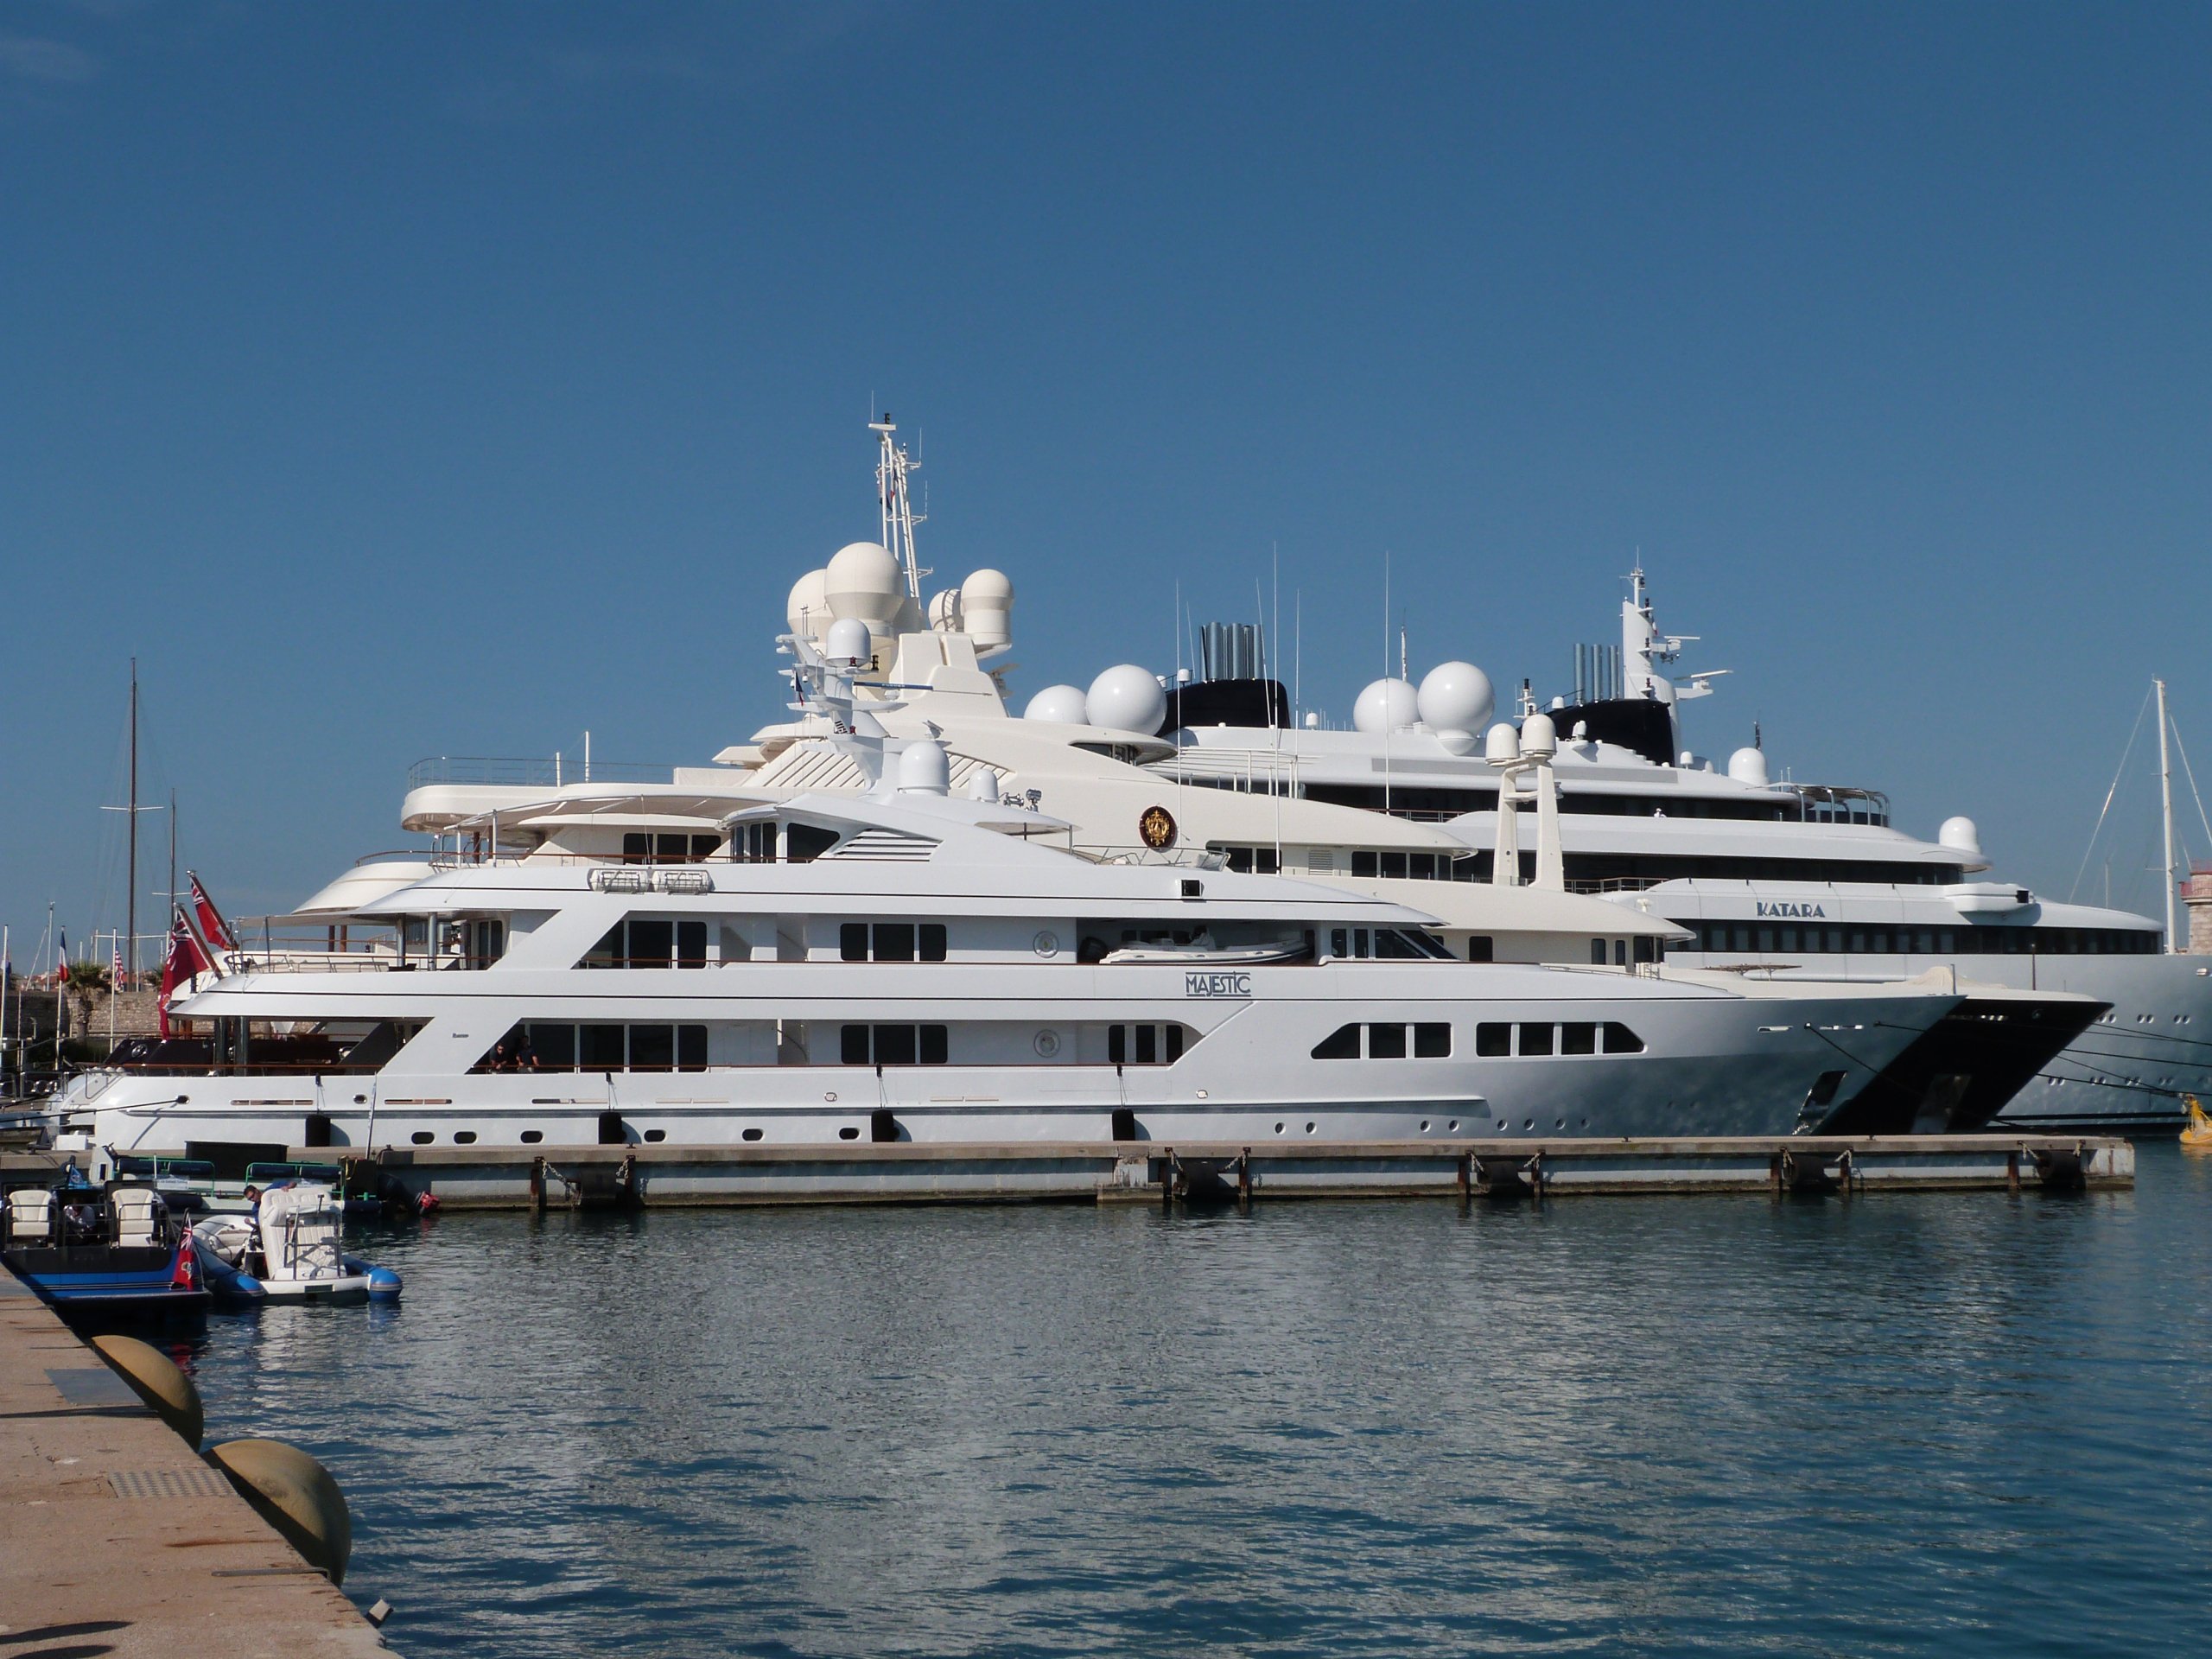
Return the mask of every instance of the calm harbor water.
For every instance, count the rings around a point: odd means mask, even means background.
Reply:
[[[408,1279],[403,1306],[217,1315],[193,1357],[214,1439],[271,1433],[315,1450],[342,1480],[357,1519],[350,1592],[396,1605],[386,1638],[404,1654],[1653,1653],[2020,1654],[2203,1650],[2212,1523],[2212,1162],[2145,1145],[2136,1192],[2067,1199],[1983,1194],[1774,1203],[1753,1198],[1564,1199],[1539,1212],[1421,1203],[1260,1205],[1249,1217],[1076,1207],[662,1212],[636,1218],[448,1216],[371,1244]]]

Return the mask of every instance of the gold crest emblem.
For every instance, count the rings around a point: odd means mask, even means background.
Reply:
[[[1141,816],[1139,824],[1140,835],[1145,845],[1152,850],[1165,850],[1174,843],[1177,835],[1177,826],[1172,816],[1161,806],[1148,807]]]

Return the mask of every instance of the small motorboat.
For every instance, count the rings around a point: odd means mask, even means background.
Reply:
[[[400,1274],[343,1252],[343,1205],[335,1187],[327,1183],[288,1179],[263,1190],[251,1215],[221,1214],[200,1221],[190,1236],[207,1285],[218,1299],[234,1306],[274,1301],[350,1303],[397,1300],[402,1291]]]
[[[2184,1095],[2182,1099],[2188,1111],[2187,1121],[2179,1135],[2180,1145],[2185,1149],[2198,1151],[2212,1151],[2212,1116],[2209,1116],[2195,1095]]]
[[[124,1183],[100,1188],[73,1185],[20,1189],[7,1194],[0,1260],[44,1300],[71,1319],[166,1319],[204,1314],[210,1300],[189,1236],[175,1223],[162,1195],[152,1186]]]

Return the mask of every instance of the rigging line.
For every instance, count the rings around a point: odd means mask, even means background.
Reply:
[[[2101,810],[2088,844],[2069,893],[2069,902],[2072,901],[2104,823],[2140,728],[2143,717],[2150,704],[2153,693],[2147,689],[2115,775]]]
[[[2185,775],[2189,782],[2191,794],[2199,810],[2200,820],[2205,830],[2209,845],[2212,845],[2212,817],[2208,817],[2202,798],[2199,792],[2178,728],[2178,724],[2170,717],[2168,723],[2177,751],[2180,753]]]

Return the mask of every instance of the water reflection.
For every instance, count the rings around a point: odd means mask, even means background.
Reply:
[[[2067,1200],[1973,1195],[1773,1204],[1754,1199],[1560,1200],[1541,1211],[1414,1204],[1274,1206],[1187,1218],[1140,1207],[660,1213],[633,1218],[449,1216],[377,1247],[408,1281],[400,1307],[274,1309],[215,1319],[194,1357],[215,1436],[270,1433],[312,1446],[339,1472],[358,1513],[352,1586],[399,1605],[390,1637],[404,1652],[1312,1652],[1676,1650],[2008,1653],[2126,1631],[2131,1647],[2190,1644],[2195,1622],[2169,1567],[2206,1547],[2209,1279],[2198,1246],[2212,1164],[2145,1147],[2139,1192]]]

